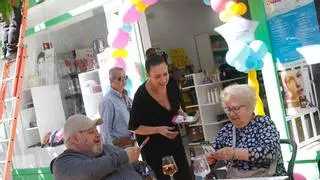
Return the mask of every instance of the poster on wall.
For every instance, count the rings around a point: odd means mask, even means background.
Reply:
[[[304,87],[303,82],[302,73],[300,69],[291,69],[289,70],[281,71],[280,73],[282,88],[283,86],[284,96],[284,100],[286,108],[290,109],[295,108],[299,108],[302,106],[301,101],[305,96],[304,91]]]
[[[269,29],[273,50],[274,55],[279,63],[282,64],[296,62],[302,61],[301,55],[297,52],[296,48],[311,45],[320,44],[320,26],[319,28],[320,14],[319,9],[320,3],[313,0],[264,0],[265,9],[268,20]]]

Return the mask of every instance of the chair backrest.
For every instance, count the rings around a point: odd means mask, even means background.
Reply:
[[[50,163],[50,170],[53,175],[53,166],[54,162],[56,159],[55,157]]]
[[[280,144],[288,144],[292,146],[292,152],[290,160],[288,166],[288,172],[289,180],[293,180],[294,179],[293,177],[293,173],[294,165],[296,157],[297,151],[297,143],[296,145],[295,141],[288,139],[280,139]]]

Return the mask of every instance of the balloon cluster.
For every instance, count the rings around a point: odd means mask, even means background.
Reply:
[[[113,15],[108,26],[108,36],[107,40],[110,47],[106,49],[108,56],[116,61],[114,66],[121,67],[126,69],[126,64],[124,60],[128,55],[128,51],[125,49],[129,42],[130,38],[130,33],[132,30],[132,24],[138,21],[141,15],[149,6],[158,2],[158,0],[130,0],[130,3],[124,6],[120,11],[119,15]]]
[[[247,72],[250,70],[260,70],[262,69],[264,64],[263,61],[264,57],[266,56],[268,52],[267,48],[263,42],[259,40],[254,40],[248,44],[243,42],[237,42],[232,45],[226,55],[226,62],[230,65],[236,68],[238,71],[243,72]]]
[[[226,62],[230,65],[234,67],[241,72],[247,72],[251,70],[261,70],[264,64],[263,59],[267,55],[268,51],[265,43],[259,40],[255,40],[254,34],[255,30],[258,25],[258,22],[246,19],[240,16],[233,16],[230,21],[216,28],[215,27],[215,31],[219,33],[227,42],[229,49],[226,55]]]
[[[251,70],[261,70],[264,64],[263,59],[267,55],[268,51],[266,46],[263,42],[259,40],[255,40],[254,35],[255,30],[259,22],[248,20],[242,17],[247,11],[247,6],[242,2],[237,2],[230,0],[210,0],[210,5],[215,12],[219,13],[219,17],[221,21],[225,22],[225,24],[219,27],[215,28],[218,33],[224,37],[228,44],[229,50],[226,55],[226,62],[230,65],[234,67],[241,72],[247,72]],[[204,4],[205,3],[209,2],[209,0],[204,0]]]
[[[245,3],[241,2],[237,2],[226,0],[203,0],[203,2],[207,5],[211,6],[211,7],[215,12],[219,13],[219,19],[223,22],[228,22],[231,17],[235,15],[241,16],[244,15],[247,11],[247,7]]]
[[[248,81],[249,85],[255,89],[257,98],[257,104],[255,108],[255,114],[264,115],[263,103],[259,95],[259,84],[255,70],[261,70],[264,64],[263,60],[268,53],[267,47],[263,42],[259,40],[255,40],[254,35],[255,30],[259,22],[248,20],[242,17],[247,11],[247,5],[241,2],[237,2],[230,0],[203,0],[204,3],[212,8],[215,12],[219,13],[219,18],[222,22],[226,22],[221,26],[214,29],[221,35],[222,35],[227,42],[229,50],[226,55],[226,62],[230,65],[234,67],[239,71],[248,73]]]

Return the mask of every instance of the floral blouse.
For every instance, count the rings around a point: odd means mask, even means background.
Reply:
[[[267,116],[255,116],[255,118],[246,126],[242,128],[236,128],[236,148],[243,148],[248,149],[249,153],[249,161],[233,160],[232,164],[230,160],[225,162],[227,165],[231,165],[236,168],[240,170],[255,170],[259,168],[269,168],[272,161],[276,158],[277,160],[277,165],[276,172],[275,176],[280,176],[287,175],[286,171],[284,167],[279,140],[280,136],[272,120]],[[226,147],[232,147],[233,141],[233,126],[230,122],[222,128],[219,132],[212,147],[216,150]]]

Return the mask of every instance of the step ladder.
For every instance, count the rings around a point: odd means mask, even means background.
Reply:
[[[17,55],[15,59],[7,60],[3,61],[1,82],[0,95],[0,135],[1,133],[0,142],[0,179],[7,180],[11,179],[11,169],[14,151],[14,143],[16,135],[17,126],[20,109],[21,96],[26,58],[27,56],[27,50],[24,46],[24,40],[26,28],[27,15],[28,9],[28,0],[23,0],[23,4],[22,19],[20,29],[19,42],[17,48]]]

